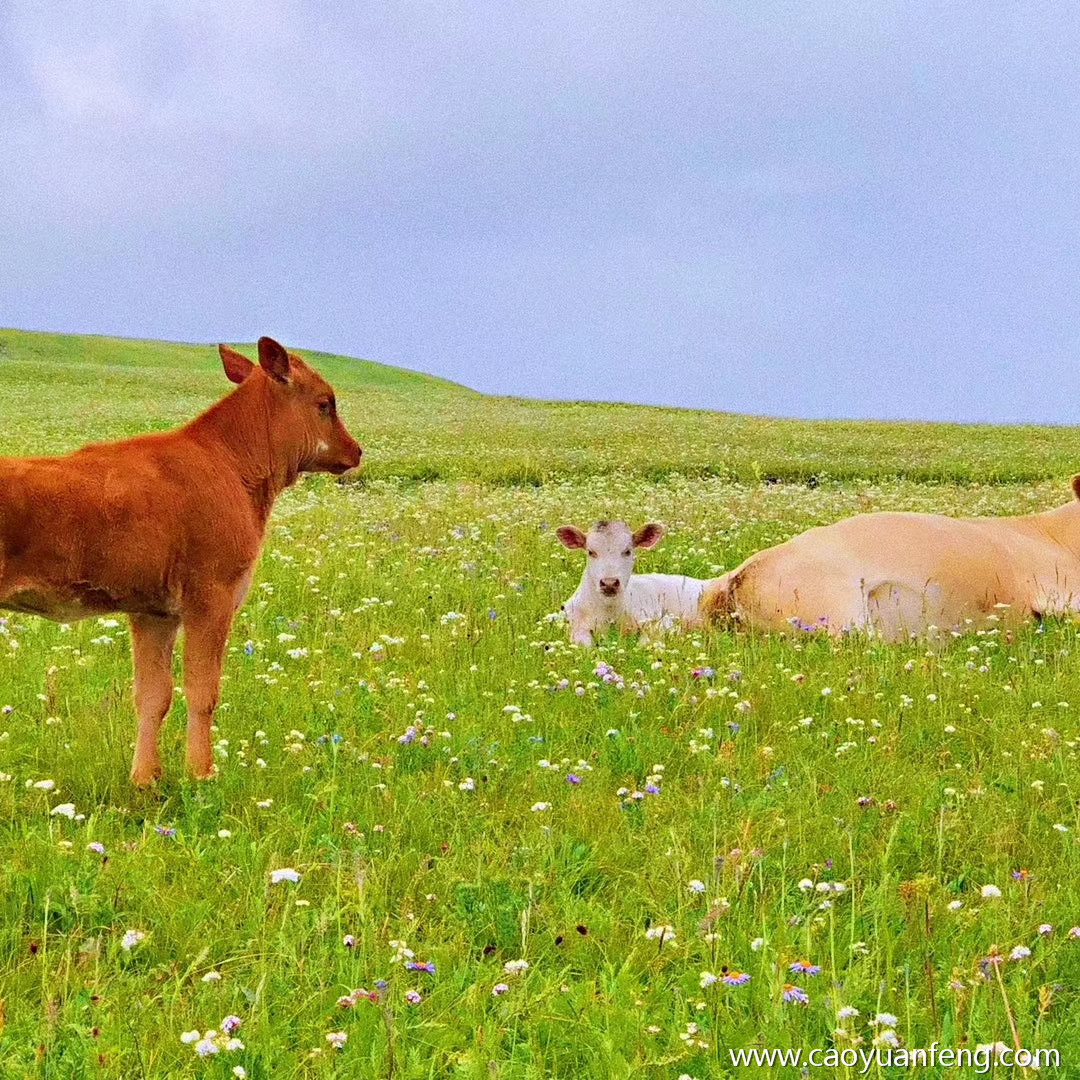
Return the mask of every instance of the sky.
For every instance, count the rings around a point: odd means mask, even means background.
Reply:
[[[1080,423],[1080,6],[1065,2],[799,0],[695,3],[579,1],[360,3],[324,0],[4,0],[0,15],[0,327],[213,343],[273,335],[291,348],[327,350],[440,375],[486,392],[555,399],[616,400],[779,416]]]

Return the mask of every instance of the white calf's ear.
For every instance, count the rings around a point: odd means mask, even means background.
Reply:
[[[586,545],[586,536],[581,530],[571,526],[561,526],[555,530],[556,535],[563,546],[569,549],[583,549]]]
[[[632,543],[634,548],[652,548],[657,544],[664,534],[664,527],[657,523],[649,523],[644,525],[633,534]]]

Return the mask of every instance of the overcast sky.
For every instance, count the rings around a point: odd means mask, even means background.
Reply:
[[[488,392],[686,405],[781,416],[1080,421],[1080,5],[1064,2],[817,0],[714,2],[345,3],[340,0],[111,0],[5,0],[0,9],[0,326],[208,342],[275,336],[294,348],[319,348],[439,374]]]

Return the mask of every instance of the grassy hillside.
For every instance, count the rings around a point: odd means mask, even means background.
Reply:
[[[605,404],[559,403],[488,397],[439,379],[363,361],[310,353],[308,357],[336,384],[344,417],[368,450],[368,478],[471,479],[512,484],[621,472],[654,480],[676,473],[741,481],[886,478],[989,484],[1066,478],[1080,469],[1080,428],[775,420],[729,414]],[[0,453],[27,453],[69,449],[89,438],[109,438],[177,425],[227,390],[215,347],[30,333],[0,329],[0,409],[8,420],[0,434]],[[87,402],[84,388],[96,386],[94,401]]]
[[[216,781],[184,780],[182,675],[161,740],[166,777],[154,791],[135,792],[126,780],[134,734],[126,621],[106,618],[68,626],[0,613],[0,1076],[47,1078],[351,1078],[498,1080],[911,1076],[902,1066],[734,1066],[731,1050],[857,1051],[1004,1044],[1060,1051],[1063,1066],[1037,1075],[1071,1077],[1080,1058],[1079,639],[1073,623],[1055,619],[1005,635],[992,625],[891,646],[860,638],[757,637],[716,629],[651,640],[609,636],[590,652],[569,645],[557,611],[580,577],[582,563],[553,539],[554,525],[604,516],[666,522],[669,533],[640,569],[709,575],[808,525],[883,506],[982,514],[1020,512],[1062,502],[1080,454],[1073,431],[786,422],[678,411],[490,399],[444,382],[348,359],[311,357],[340,389],[343,415],[368,449],[363,483],[308,477],[278,500],[252,591],[233,627],[215,732]],[[0,331],[0,452],[48,451],[182,421],[228,388],[212,348],[32,335]],[[988,1072],[936,1068],[918,1075],[951,1080]]]

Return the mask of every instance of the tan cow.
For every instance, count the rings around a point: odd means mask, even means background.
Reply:
[[[318,373],[266,336],[258,342],[259,365],[225,346],[218,347],[225,372],[237,388],[180,429],[85,447],[63,457],[0,459],[0,608],[65,621],[116,612],[126,613],[130,620],[138,732],[131,778],[142,786],[161,775],[157,733],[174,697],[171,662],[178,630],[185,632],[184,685],[187,708],[187,765],[193,777],[212,775],[210,732],[230,626],[249,588],[274,499],[303,472],[342,473],[360,463],[361,450],[337,416],[333,389]]]
[[[822,629],[835,636],[852,629],[895,641],[935,626],[943,629],[984,622],[989,615],[1013,625],[1025,618],[1080,610],[1080,474],[1072,479],[1074,501],[1049,511],[1014,517],[960,519],[936,514],[884,512],[859,515],[807,531],[782,544],[754,554],[734,570],[706,584],[702,598],[702,615],[766,631]]]

